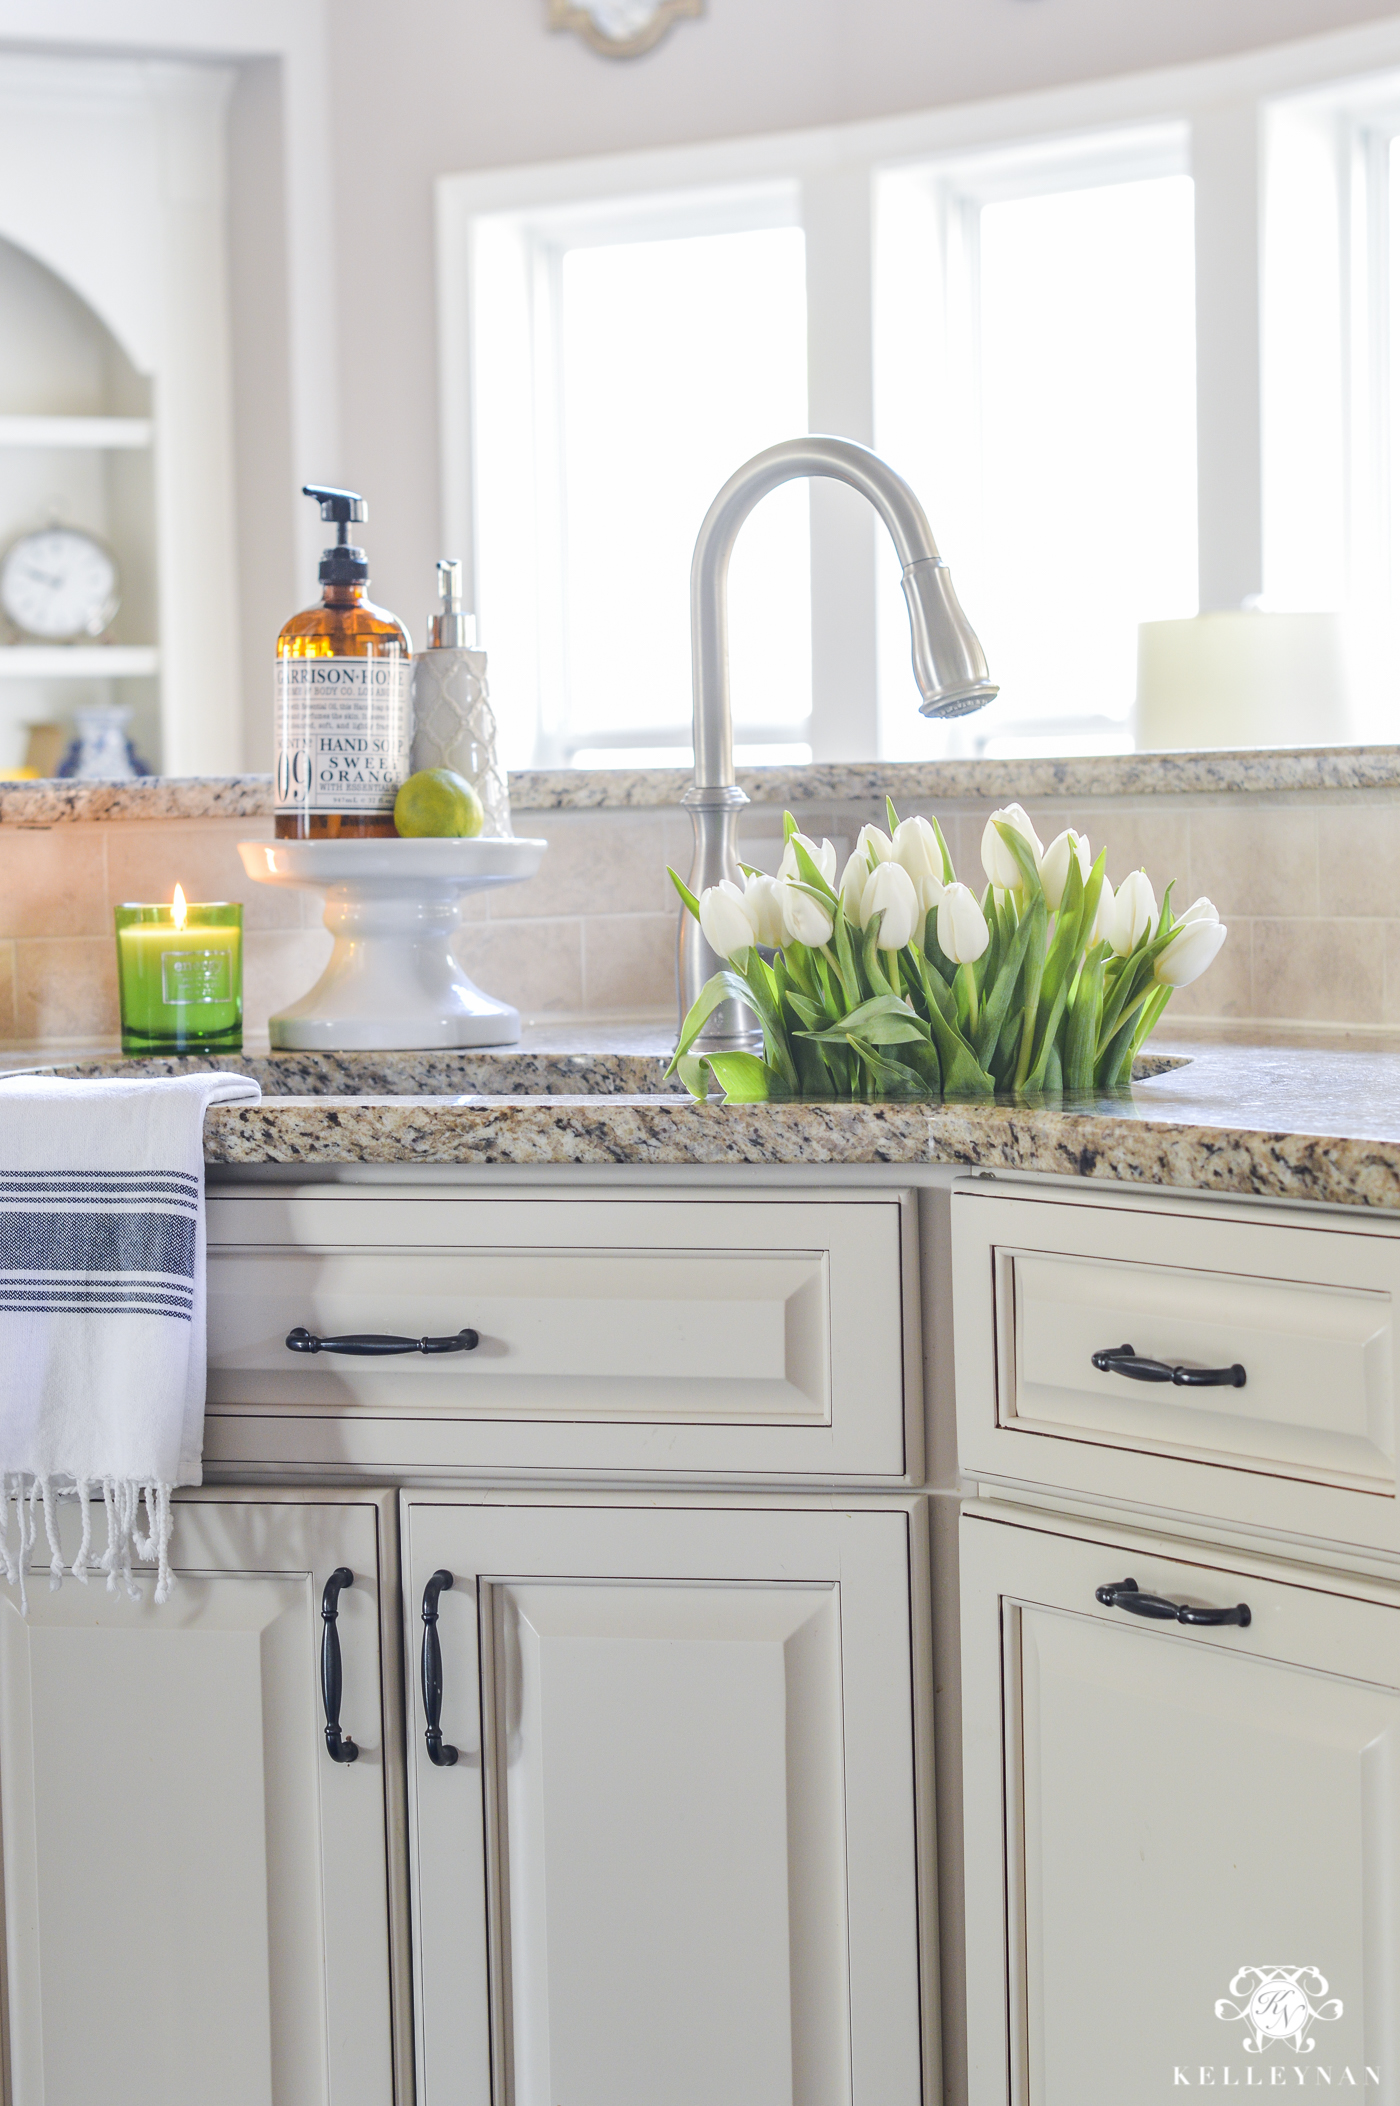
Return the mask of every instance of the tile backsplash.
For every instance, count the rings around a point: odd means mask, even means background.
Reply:
[[[1228,944],[1206,977],[1175,997],[1168,1018],[1310,1023],[1359,1028],[1400,1025],[1400,789],[1023,800],[1045,841],[1071,823],[1108,848],[1112,881],[1143,864],[1159,890],[1174,876],[1178,906],[1208,893],[1231,929]],[[0,824],[0,1042],[13,1046],[113,1041],[118,1028],[111,908],[122,900],[167,900],[177,879],[191,899],[242,899],[245,904],[245,1020],[250,1039],[265,1031],[268,1015],[307,990],[330,951],[316,898],[248,881],[235,850],[239,840],[271,838],[271,820],[215,817]],[[546,837],[550,847],[536,879],[468,902],[456,948],[464,967],[487,989],[535,1017],[669,1010],[674,1002],[675,901],[665,865],[688,870],[691,836],[687,816],[674,808],[516,812],[516,831]],[[981,890],[979,840],[991,802],[943,801],[936,806],[960,875]],[[801,807],[803,830],[832,837],[844,857],[860,825],[883,815],[873,798]],[[745,859],[772,869],[782,844],[780,812],[754,804],[739,838]]]

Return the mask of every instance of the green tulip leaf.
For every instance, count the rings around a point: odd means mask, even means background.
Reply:
[[[789,1095],[764,1061],[751,1052],[736,1050],[715,1052],[704,1057],[725,1095],[726,1103],[737,1104],[785,1101]]]
[[[668,873],[685,906],[698,921],[699,915],[699,904],[696,896],[679,876],[674,869],[668,866]]]

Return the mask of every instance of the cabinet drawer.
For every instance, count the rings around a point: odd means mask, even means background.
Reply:
[[[958,1417],[961,1466],[970,1473],[1173,1507],[1389,1548],[1396,1540],[1396,1311],[1400,1293],[1400,1239],[1391,1227],[1340,1228],[1305,1216],[1285,1219],[1208,1206],[1109,1205],[960,1191],[953,1199]],[[1140,1360],[1193,1373],[1243,1371],[1241,1384],[1144,1381],[1094,1359],[1129,1346]]]
[[[209,1202],[209,1371],[205,1454],[213,1460],[349,1466],[903,1477],[906,1473],[905,1340],[913,1214],[898,1196],[851,1200],[409,1198],[339,1193],[216,1197]],[[285,1340],[298,1327],[319,1337],[382,1333],[414,1339],[476,1332],[472,1351],[371,1358],[290,1351]]]

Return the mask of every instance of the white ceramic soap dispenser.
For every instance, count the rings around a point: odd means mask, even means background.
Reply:
[[[496,724],[488,695],[485,652],[475,648],[475,618],[461,609],[461,563],[446,559],[438,561],[437,571],[441,608],[429,619],[429,646],[413,660],[414,735],[412,769],[448,768],[463,776],[474,788],[484,808],[484,836],[509,837],[512,833],[506,778],[496,755]]]

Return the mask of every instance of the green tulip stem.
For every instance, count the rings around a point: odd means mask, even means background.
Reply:
[[[978,1027],[978,987],[973,965],[965,960],[959,969],[968,1004],[967,1035],[969,1039],[974,1038]]]

